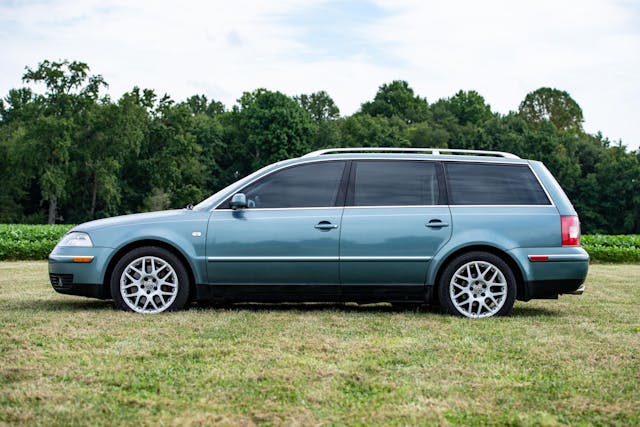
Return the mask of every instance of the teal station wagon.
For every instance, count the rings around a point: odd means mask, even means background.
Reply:
[[[119,308],[145,314],[181,309],[191,301],[242,302],[329,301],[439,304],[451,314],[476,318],[508,314],[516,299],[556,298],[561,294],[581,294],[588,267],[589,256],[580,246],[579,217],[561,187],[542,163],[500,152],[442,149],[353,148],[323,150],[268,166],[223,189],[192,208],[122,216],[80,224],[64,236],[48,257],[52,288],[61,293],[113,299]]]

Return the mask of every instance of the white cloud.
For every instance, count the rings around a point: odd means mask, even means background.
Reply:
[[[96,1],[62,0],[58,1],[0,3],[0,95],[19,85],[24,66],[34,66],[44,59],[69,59],[85,61],[110,83],[109,91],[115,98],[135,85],[152,88],[178,99],[201,92],[231,106],[244,91],[265,87],[291,94],[328,90],[345,115],[354,112],[361,103],[373,97],[379,85],[394,79],[406,79],[417,92],[431,101],[452,95],[461,88],[479,90],[496,111],[513,111],[528,92],[544,85],[567,90],[584,109],[587,131],[602,130],[605,135],[637,148],[640,143],[640,130],[634,123],[638,112],[640,61],[640,10],[630,2],[583,0],[521,2],[503,1],[377,1],[375,15],[362,16],[366,7],[351,12],[345,3],[314,0],[212,2],[204,1]],[[306,12],[305,19],[331,19],[322,11],[342,12],[353,15],[338,22],[342,26],[323,42],[324,33],[316,34],[313,47],[295,20]],[[340,36],[346,41],[357,34],[357,51],[340,50]]]

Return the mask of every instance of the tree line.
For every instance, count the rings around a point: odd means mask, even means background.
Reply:
[[[416,94],[406,81],[394,81],[381,85],[375,97],[350,116],[342,116],[331,97],[324,91],[291,97],[280,92],[260,89],[244,93],[231,108],[200,94],[178,103],[167,95],[159,96],[154,91],[135,87],[115,101],[101,92],[108,86],[102,76],[91,74],[88,65],[80,61],[45,61],[24,71],[23,87],[12,89],[0,102],[0,223],[77,223],[106,216],[179,207],[196,202],[241,177],[267,164],[321,148],[370,146],[458,148],[507,151],[526,158],[542,160],[561,183],[580,214],[584,232],[613,234],[640,233],[640,152],[628,152],[621,143],[613,144],[600,133],[590,134],[584,131],[582,110],[566,91],[544,87],[528,94],[515,112],[497,114],[476,91],[463,91],[431,103]]]

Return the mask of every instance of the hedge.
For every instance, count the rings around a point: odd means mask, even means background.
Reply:
[[[73,225],[36,225],[0,224],[0,260],[32,260],[45,259],[57,242]],[[583,235],[582,244],[589,254],[592,261],[622,263],[640,263],[640,235]]]
[[[582,245],[589,254],[593,261],[623,263],[640,263],[640,235],[583,235],[581,241]]]
[[[12,224],[0,224],[0,260],[31,260],[46,259],[48,255],[59,240],[74,225],[34,225]]]

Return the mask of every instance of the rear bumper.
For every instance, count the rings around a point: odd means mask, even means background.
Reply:
[[[539,298],[556,298],[561,294],[581,294],[585,291],[583,284],[587,276],[589,263],[589,256],[585,250],[580,247],[556,247],[552,248],[520,248],[509,251],[518,263],[523,274],[524,288],[518,293],[518,299],[526,301]]]

